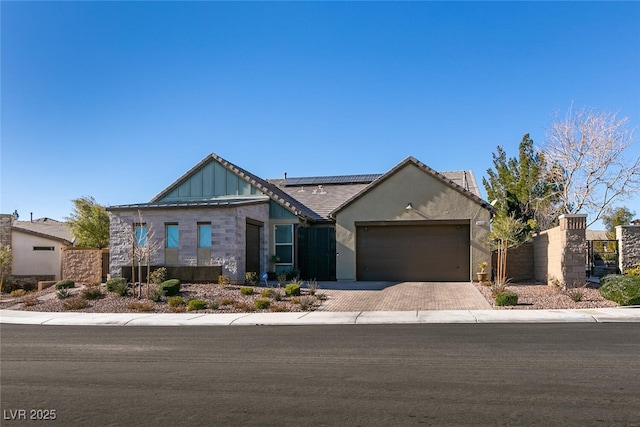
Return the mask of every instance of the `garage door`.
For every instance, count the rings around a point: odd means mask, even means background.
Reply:
[[[426,281],[470,281],[470,229],[468,224],[459,224],[399,225],[386,223],[386,225],[361,225],[356,227],[356,267],[358,280]]]

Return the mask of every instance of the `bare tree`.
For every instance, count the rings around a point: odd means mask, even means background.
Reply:
[[[585,213],[589,215],[590,225],[597,221],[607,209],[616,201],[629,198],[640,190],[640,157],[630,152],[634,142],[633,130],[629,126],[629,117],[618,118],[617,114],[586,108],[578,111],[569,110],[563,120],[557,115],[547,132],[547,138],[543,150],[550,165],[550,175],[562,207],[562,213]]]
[[[142,213],[138,210],[138,222],[132,225],[129,239],[132,249],[132,275],[133,295],[138,298],[142,298],[142,288],[143,284],[142,277],[142,268],[146,263],[147,275],[147,279],[145,283],[147,297],[149,294],[149,281],[151,261],[152,257],[162,248],[162,242],[155,238],[155,230],[153,226],[143,221]],[[136,234],[136,227],[144,227],[145,232],[140,235]],[[139,286],[136,288],[135,272],[136,266],[137,262]]]

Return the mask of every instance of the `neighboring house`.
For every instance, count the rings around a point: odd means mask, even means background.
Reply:
[[[48,218],[43,218],[30,221],[15,221],[11,215],[3,215],[3,227],[9,230],[3,230],[3,234],[10,243],[13,255],[13,261],[10,271],[12,276],[54,276],[56,281],[61,279],[62,261],[62,249],[73,245],[73,239],[71,231],[65,223]]]
[[[482,261],[490,262],[490,250],[484,245],[493,208],[480,197],[476,182],[471,171],[439,173],[410,156],[385,174],[273,179],[262,179],[212,153],[147,203],[107,207],[110,217],[110,271],[112,276],[121,276],[124,267],[131,266],[132,246],[147,239],[157,248],[151,260],[152,265],[181,266],[217,265],[235,282],[243,282],[246,272],[284,272],[297,269],[303,279],[333,280],[467,281],[475,274],[475,266]],[[275,254],[277,262],[271,263]]]

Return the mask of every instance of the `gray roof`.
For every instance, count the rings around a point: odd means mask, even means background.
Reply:
[[[318,222],[331,221],[331,213],[335,211],[371,187],[376,185],[379,180],[384,179],[410,161],[433,176],[478,202],[484,206],[488,204],[481,199],[475,179],[471,171],[461,171],[438,173],[411,157],[402,162],[385,174],[371,174],[304,177],[277,179],[263,179],[212,153],[206,157],[157,195],[148,203],[131,204],[107,207],[108,210],[181,207],[220,206],[264,202],[265,198],[256,197],[240,198],[213,198],[209,200],[162,202],[163,198],[184,182],[208,162],[215,161],[266,195],[271,199],[302,219]]]
[[[331,217],[331,213],[361,192],[365,191],[373,183],[387,174],[367,174],[365,175],[350,175],[315,177],[300,177],[280,179],[268,179],[267,181],[284,191],[302,205],[307,207],[323,220],[327,220]],[[438,177],[453,185],[471,197],[484,203],[487,203],[480,200],[480,194],[472,171],[458,171],[437,173],[433,171]],[[400,164],[406,164],[406,160]]]
[[[42,218],[31,221],[14,221],[11,227],[15,230],[42,237],[60,241],[71,246],[75,240],[70,229],[66,223],[48,218]]]

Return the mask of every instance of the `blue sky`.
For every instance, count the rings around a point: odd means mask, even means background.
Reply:
[[[414,156],[438,171],[472,169],[480,185],[497,144],[504,146],[509,156],[515,156],[523,134],[530,133],[536,144],[542,143],[553,114],[575,107],[593,107],[629,116],[635,128],[640,122],[640,3],[632,2],[471,2],[241,2],[1,2],[1,212],[62,219],[72,212],[71,199],[88,194],[106,206],[148,201],[212,151],[261,177],[304,176],[385,172],[408,156]],[[640,214],[639,198],[623,203]],[[638,145],[630,155],[640,156]]]

